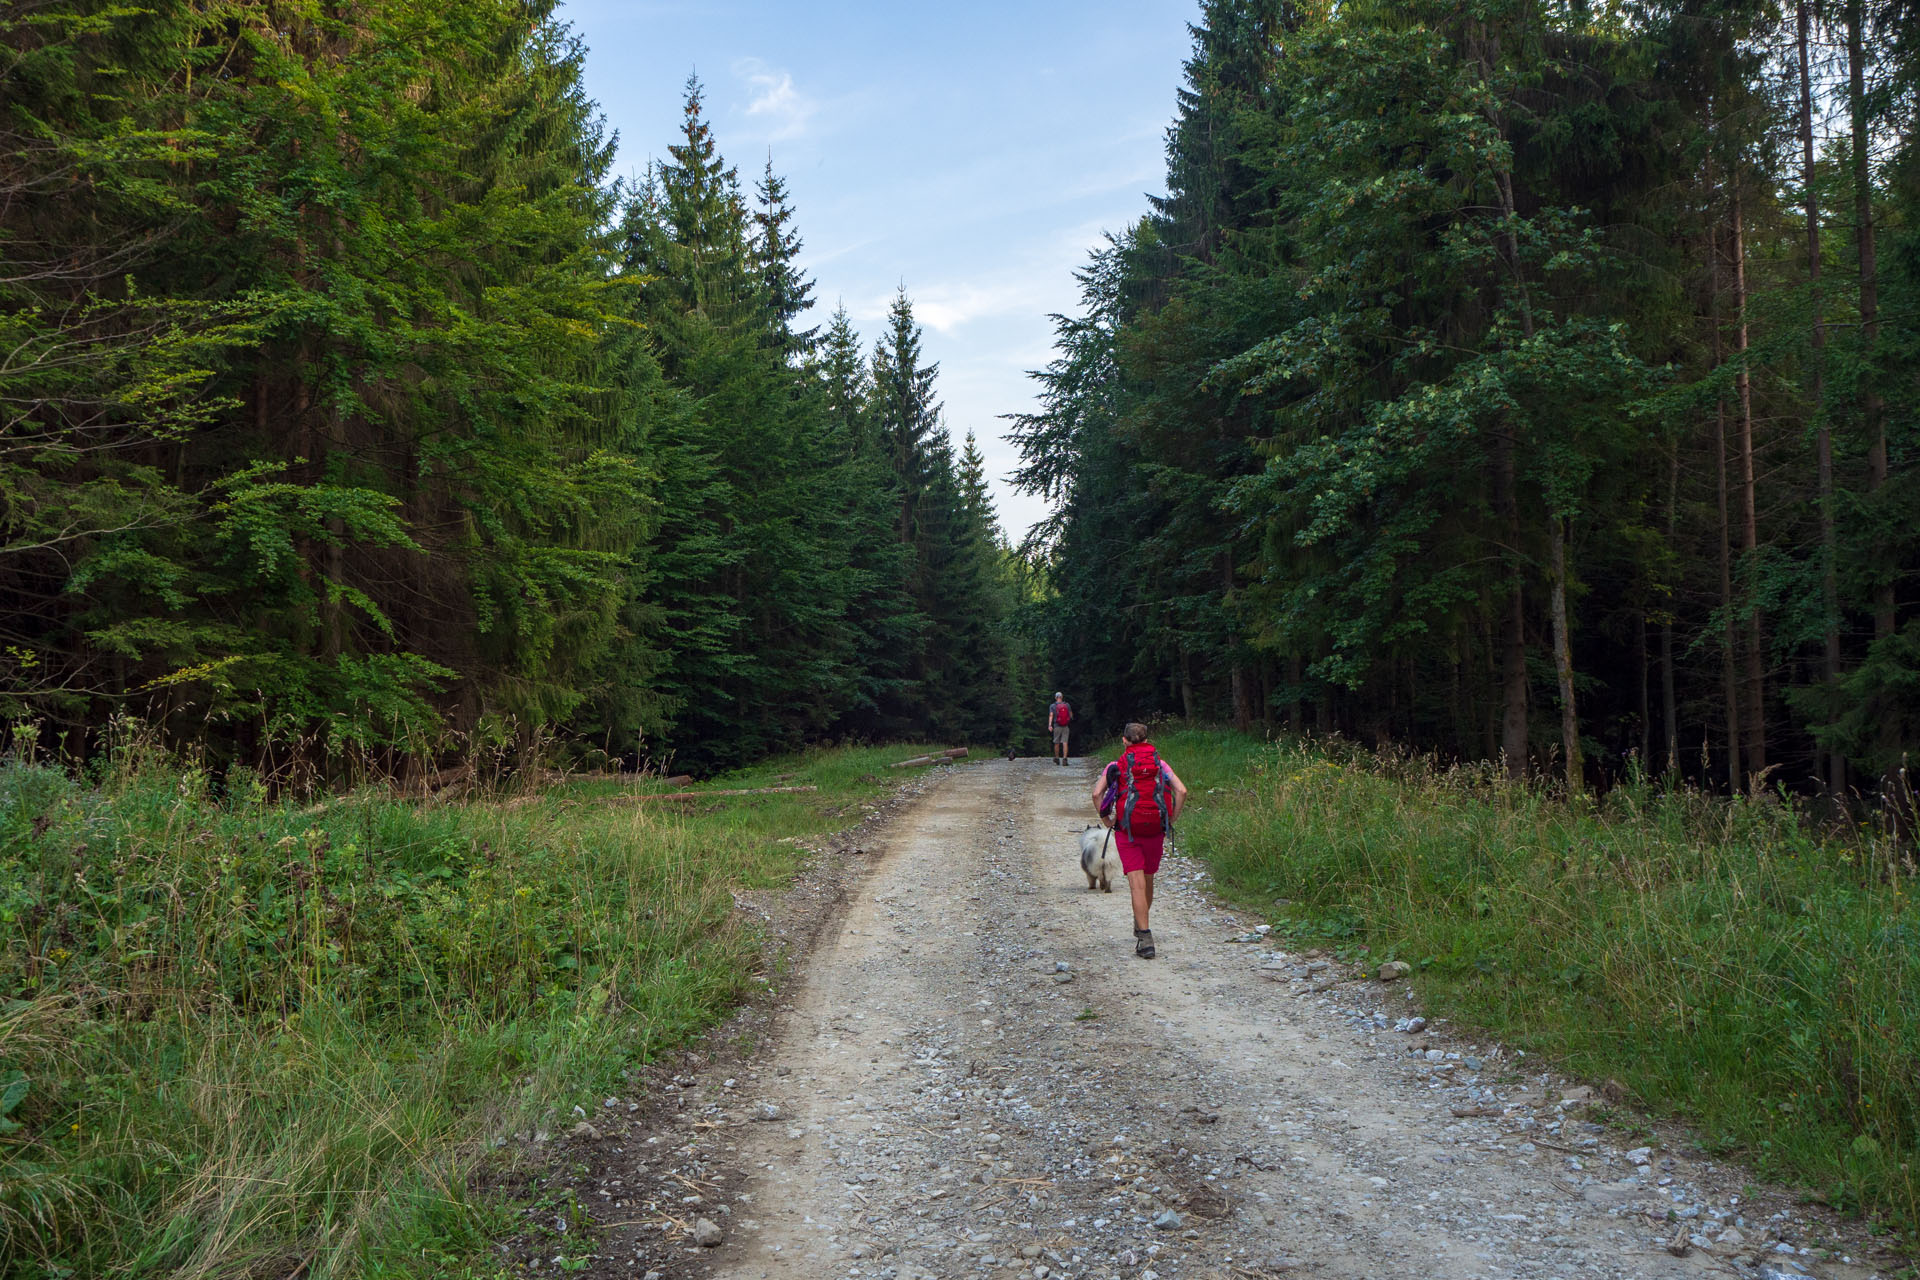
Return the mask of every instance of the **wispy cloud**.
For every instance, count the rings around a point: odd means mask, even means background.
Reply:
[[[745,84],[751,95],[745,113],[748,117],[761,119],[766,125],[768,141],[778,141],[798,137],[805,133],[809,121],[820,105],[796,87],[790,73],[770,66],[759,58],[743,58],[733,61],[732,72]]]
[[[1061,283],[1049,275],[1003,272],[986,279],[962,282],[938,281],[918,287],[907,284],[916,321],[926,329],[950,335],[974,322],[997,317],[1040,315],[1060,303]],[[849,311],[858,322],[867,323],[883,319],[893,303],[894,293],[870,296],[849,304]]]

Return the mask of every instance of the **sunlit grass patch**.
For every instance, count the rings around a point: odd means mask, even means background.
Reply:
[[[1882,837],[1823,838],[1777,800],[1732,801],[1643,785],[1618,788],[1600,805],[1576,805],[1502,780],[1490,767],[1435,768],[1425,762],[1212,733],[1174,732],[1157,739],[1196,794],[1182,834],[1225,892],[1264,913],[1280,935],[1412,962],[1427,1006],[1594,1079],[1616,1079],[1645,1104],[1690,1118],[1712,1150],[1738,1153],[1765,1173],[1842,1208],[1862,1210],[1911,1234],[1920,1224],[1920,924],[1899,850]]]
[[[215,796],[203,774],[134,759],[98,789],[34,764],[0,762],[0,1273],[25,1277],[436,1274],[462,1271],[499,1228],[499,1210],[470,1196],[470,1174],[497,1135],[545,1124],[623,1084],[624,1073],[710,1025],[739,999],[760,964],[759,939],[733,908],[733,888],[783,884],[804,857],[799,840],[856,822],[904,777],[883,767],[913,748],[829,751],[766,764],[709,785],[752,788],[788,772],[817,793],[729,798],[685,813],[618,799],[622,783],[577,783],[536,799],[421,805],[371,791],[317,805],[272,802],[257,792]]]

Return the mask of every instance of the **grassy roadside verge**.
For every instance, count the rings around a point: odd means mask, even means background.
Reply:
[[[783,884],[804,854],[785,838],[849,827],[903,778],[882,767],[913,749],[830,750],[768,763],[708,785],[816,784],[818,793],[735,798],[683,814],[609,798],[619,784],[576,782],[528,803],[411,804],[368,793],[313,807],[273,803],[242,781],[218,798],[196,772],[130,757],[99,787],[20,761],[0,762],[0,1274],[37,1277],[464,1275],[502,1221],[501,1210],[469,1197],[467,1180],[495,1134],[537,1123],[709,1025],[738,1000],[760,960],[757,940],[731,910],[731,888]]]
[[[1186,729],[1155,738],[1195,794],[1183,832],[1187,851],[1206,862],[1224,894],[1264,913],[1284,937],[1345,947],[1371,961],[1406,960],[1426,1006],[1596,1080],[1616,1079],[1648,1107],[1688,1119],[1714,1151],[1735,1153],[1765,1175],[1842,1209],[1864,1212],[1911,1242],[1920,1237],[1920,921],[1913,877],[1884,842],[1819,840],[1781,806],[1630,786],[1582,809],[1502,781],[1485,770],[1437,771],[1419,762],[1384,760],[1360,752]]]

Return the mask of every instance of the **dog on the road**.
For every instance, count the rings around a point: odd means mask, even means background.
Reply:
[[[1113,847],[1110,831],[1099,825],[1089,825],[1080,833],[1080,865],[1087,878],[1089,891],[1096,889],[1112,893],[1111,879],[1120,878],[1121,868],[1117,852]]]

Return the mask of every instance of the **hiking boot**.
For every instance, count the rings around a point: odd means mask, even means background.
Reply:
[[[1136,944],[1136,956],[1143,959],[1151,959],[1156,957],[1156,950],[1150,929],[1135,929],[1134,933]]]

